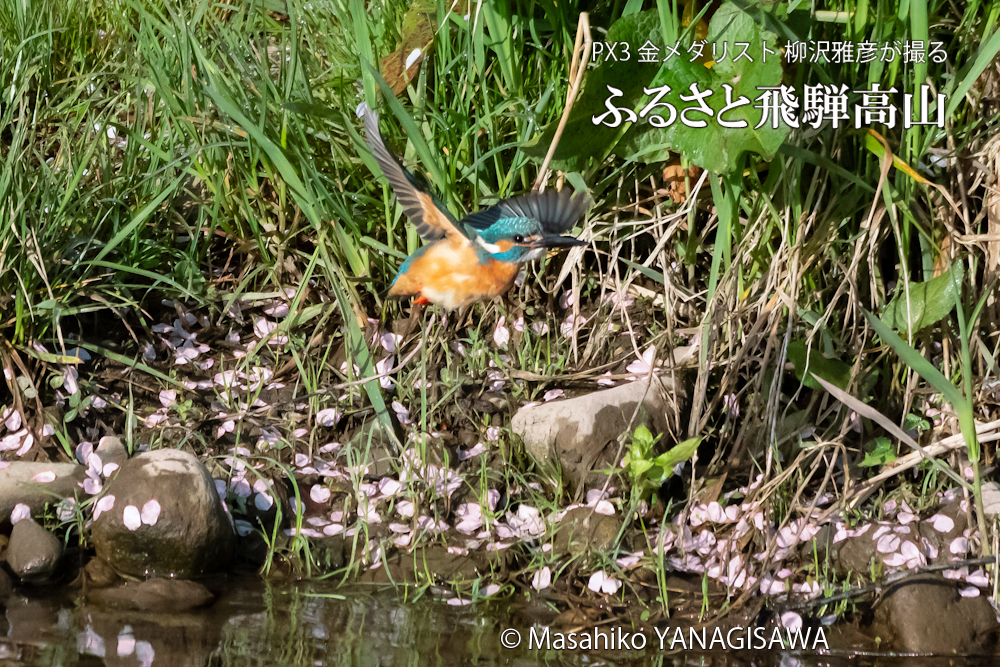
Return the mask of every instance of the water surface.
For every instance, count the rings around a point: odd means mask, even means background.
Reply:
[[[542,628],[550,612],[543,606],[531,608],[516,600],[489,602],[457,608],[425,595],[407,599],[395,591],[353,591],[347,594],[331,585],[265,585],[257,577],[208,582],[219,591],[219,599],[208,609],[173,614],[109,611],[81,603],[79,595],[53,590],[22,590],[9,600],[0,634],[0,664],[40,666],[110,665],[309,667],[326,665],[391,666],[512,665],[516,666],[555,665],[579,666],[636,665],[739,667],[836,667],[859,666],[976,667],[995,663],[990,659],[904,657],[768,651],[717,653],[671,653],[659,651],[653,633],[646,651],[529,651],[524,646],[533,623]],[[503,647],[500,636],[511,627],[522,633],[522,645],[515,649]]]

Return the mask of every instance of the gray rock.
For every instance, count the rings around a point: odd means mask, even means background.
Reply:
[[[981,648],[988,636],[997,629],[996,616],[984,593],[975,598],[961,598],[957,584],[934,574],[912,578],[888,588],[875,614],[875,627],[882,638],[888,638],[892,646],[898,650],[922,653],[949,654],[967,654]]]
[[[85,479],[86,469],[82,466],[69,463],[53,463],[14,461],[0,471],[0,522],[9,521],[12,510],[18,504],[28,504],[32,514],[41,514],[46,504],[55,504],[59,498],[72,497],[80,488],[76,485]],[[45,481],[48,477],[47,472],[52,472],[56,478],[52,481]]]
[[[24,580],[38,582],[51,578],[55,571],[62,553],[62,544],[59,539],[47,531],[30,518],[23,518],[14,525],[11,533],[6,556],[8,564],[16,575]]]
[[[568,511],[559,523],[555,533],[554,546],[555,553],[559,555],[568,554],[575,556],[586,553],[598,553],[607,551],[615,541],[621,528],[621,522],[618,517],[596,513],[592,507],[579,507]]]
[[[522,439],[529,454],[543,465],[559,465],[572,488],[578,488],[595,468],[606,468],[617,464],[614,458],[618,451],[617,439],[626,431],[644,424],[655,434],[668,432],[668,423],[686,396],[679,384],[675,385],[669,376],[664,375],[651,384],[649,379],[623,383],[615,387],[566,400],[551,402],[518,411],[512,422],[512,431]],[[631,421],[638,405],[636,420]]]
[[[983,483],[981,488],[985,514],[989,517],[994,517],[1000,514],[1000,484],[992,481]]]
[[[234,554],[236,537],[231,519],[216,490],[214,480],[198,458],[188,453],[175,450],[158,450],[139,455],[126,462],[108,485],[105,498],[114,496],[113,504],[93,522],[92,539],[97,555],[123,574],[139,577],[166,576],[186,578],[219,571],[228,566]]]

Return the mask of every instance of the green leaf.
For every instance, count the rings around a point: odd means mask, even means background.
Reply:
[[[679,443],[665,453],[658,456],[654,459],[654,463],[664,469],[664,478],[668,477],[672,473],[675,466],[682,462],[689,460],[695,453],[701,442],[700,436]]]
[[[945,376],[915,349],[899,337],[895,332],[876,316],[865,309],[864,314],[869,323],[883,341],[891,346],[905,363],[929,382],[937,391],[941,392],[946,400],[954,406],[956,410],[971,409],[970,402],[955,385],[950,382]]]
[[[955,306],[956,300],[956,291],[960,291],[964,275],[964,264],[956,261],[946,273],[927,281],[918,283],[909,283],[908,300],[906,291],[900,289],[887,306],[881,318],[887,325],[898,331],[911,331],[915,333],[940,321],[950,313]]]
[[[863,460],[859,465],[862,467],[869,467],[882,466],[897,459],[895,452],[889,439],[884,437],[879,437],[875,439],[875,447],[869,452],[865,456]]]
[[[794,341],[789,344],[787,354],[788,358],[794,365],[796,376],[803,385],[812,389],[822,389],[821,385],[812,377],[815,375],[840,388],[846,390],[850,377],[851,366],[838,359],[831,359],[824,356],[818,351],[814,349],[810,352],[804,341]]]
[[[29,378],[22,376],[18,376],[16,381],[23,396],[29,400],[37,397],[37,391]]]
[[[633,436],[634,443],[645,446],[650,446],[654,443],[655,439],[649,429],[645,424],[640,424],[636,429]]]
[[[710,45],[728,43],[726,54],[709,69],[699,62],[691,62],[688,56],[675,56],[665,62],[649,89],[667,85],[672,90],[660,100],[660,104],[669,103],[680,113],[684,109],[698,103],[679,99],[681,95],[690,96],[692,84],[697,83],[701,92],[710,89],[715,92],[704,101],[714,112],[712,119],[701,113],[691,113],[691,119],[708,121],[705,128],[689,127],[678,118],[666,128],[656,128],[646,119],[632,125],[614,151],[619,156],[648,163],[664,161],[669,151],[684,153],[695,165],[716,173],[730,173],[738,168],[740,156],[745,152],[755,152],[770,161],[792,128],[781,122],[775,129],[769,119],[758,129],[762,116],[758,100],[763,88],[780,86],[782,77],[780,59],[773,54],[764,62],[763,44],[773,52],[777,52],[776,35],[759,27],[753,18],[733,4],[726,3],[715,13],[709,25],[707,53],[712,54]],[[719,114],[727,105],[724,84],[732,85],[731,99],[735,102],[744,96],[750,102],[726,112],[722,117],[726,122],[745,121],[746,128],[728,128],[718,124]],[[735,61],[740,52],[728,53],[739,42],[749,42],[751,62],[745,58]]]

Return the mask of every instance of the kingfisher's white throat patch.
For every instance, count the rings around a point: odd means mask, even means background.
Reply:
[[[499,254],[502,252],[501,249],[498,245],[486,242],[481,236],[477,235],[476,240],[477,243],[488,252],[492,254]]]

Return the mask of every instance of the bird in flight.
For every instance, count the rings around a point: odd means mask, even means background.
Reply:
[[[362,102],[357,114],[364,118],[367,140],[375,158],[409,220],[413,223],[425,244],[403,262],[387,294],[392,297],[415,297],[414,304],[437,304],[450,311],[504,294],[514,282],[522,264],[544,256],[549,249],[585,245],[586,241],[562,234],[571,229],[586,212],[590,202],[586,192],[574,193],[569,189],[530,194],[503,200],[490,207],[470,215],[459,221],[439,202],[419,185],[414,177],[386,147],[379,133],[377,113]]]

